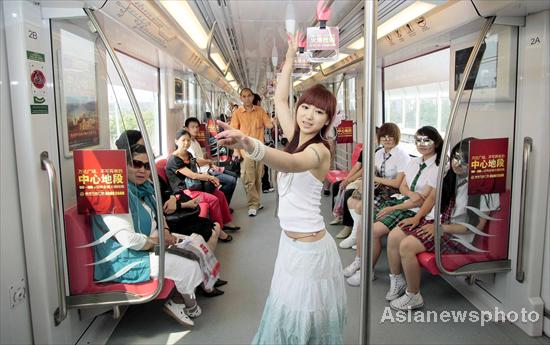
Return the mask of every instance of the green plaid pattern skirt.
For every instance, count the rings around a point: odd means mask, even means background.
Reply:
[[[395,210],[384,217],[378,220],[378,221],[382,223],[386,226],[391,230],[398,225],[398,223],[405,219],[415,216],[416,212],[409,210]],[[402,204],[404,202],[409,198],[405,197],[401,199],[390,198],[392,199],[386,201],[381,204],[378,210],[381,210],[386,207]],[[374,221],[377,222],[376,218]]]

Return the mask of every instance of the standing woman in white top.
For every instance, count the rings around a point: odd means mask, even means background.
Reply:
[[[343,329],[346,318],[346,298],[341,263],[334,240],[326,230],[320,209],[323,180],[329,169],[330,159],[329,143],[326,139],[331,130],[337,102],[335,96],[320,84],[305,91],[296,104],[296,119],[294,120],[288,102],[288,96],[293,62],[297,49],[297,37],[289,37],[289,46],[275,94],[275,108],[281,127],[290,140],[284,152],[269,148],[259,141],[247,136],[223,123],[219,123],[226,130],[218,134],[219,144],[245,150],[253,160],[260,160],[279,172],[279,217],[282,230],[270,291],[257,333],[252,344],[343,344]]]

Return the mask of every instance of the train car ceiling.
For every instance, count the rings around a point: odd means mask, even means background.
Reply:
[[[162,68],[178,70],[188,74],[193,73],[200,75],[234,97],[237,97],[236,88],[230,84],[228,80],[205,55],[205,51],[196,46],[185,31],[179,30],[180,26],[175,19],[168,14],[161,5],[151,1],[109,1],[101,10],[96,12],[100,24],[104,27],[109,40],[114,48],[146,62]]]

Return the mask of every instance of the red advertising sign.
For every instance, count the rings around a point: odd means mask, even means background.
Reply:
[[[206,125],[204,124],[200,124],[199,127],[199,131],[197,136],[196,139],[199,143],[201,147],[205,147],[207,143],[206,130]]]
[[[506,187],[506,180],[508,153],[508,138],[498,138],[494,139],[475,139],[470,141],[469,165],[468,186],[468,194],[471,195],[497,193],[501,193],[505,191]]]
[[[351,120],[342,120],[339,126],[336,128],[337,132],[337,137],[336,142],[339,143],[353,143],[353,121]]]
[[[78,213],[87,215],[94,214],[109,214],[128,213],[128,196],[126,154],[124,150],[76,150],[74,153],[74,166]]]

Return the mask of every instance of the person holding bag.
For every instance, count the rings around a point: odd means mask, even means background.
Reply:
[[[213,221],[222,225],[224,230],[238,230],[241,228],[232,224],[232,217],[225,195],[219,190],[220,184],[219,180],[215,177],[207,174],[200,174],[195,159],[192,154],[188,152],[191,142],[191,135],[185,129],[181,129],[176,132],[175,144],[177,148],[168,159],[166,167],[166,174],[170,185],[173,191],[184,190],[185,194],[193,198],[200,196],[204,202],[209,203],[210,217]],[[207,190],[211,190],[210,194]]]

